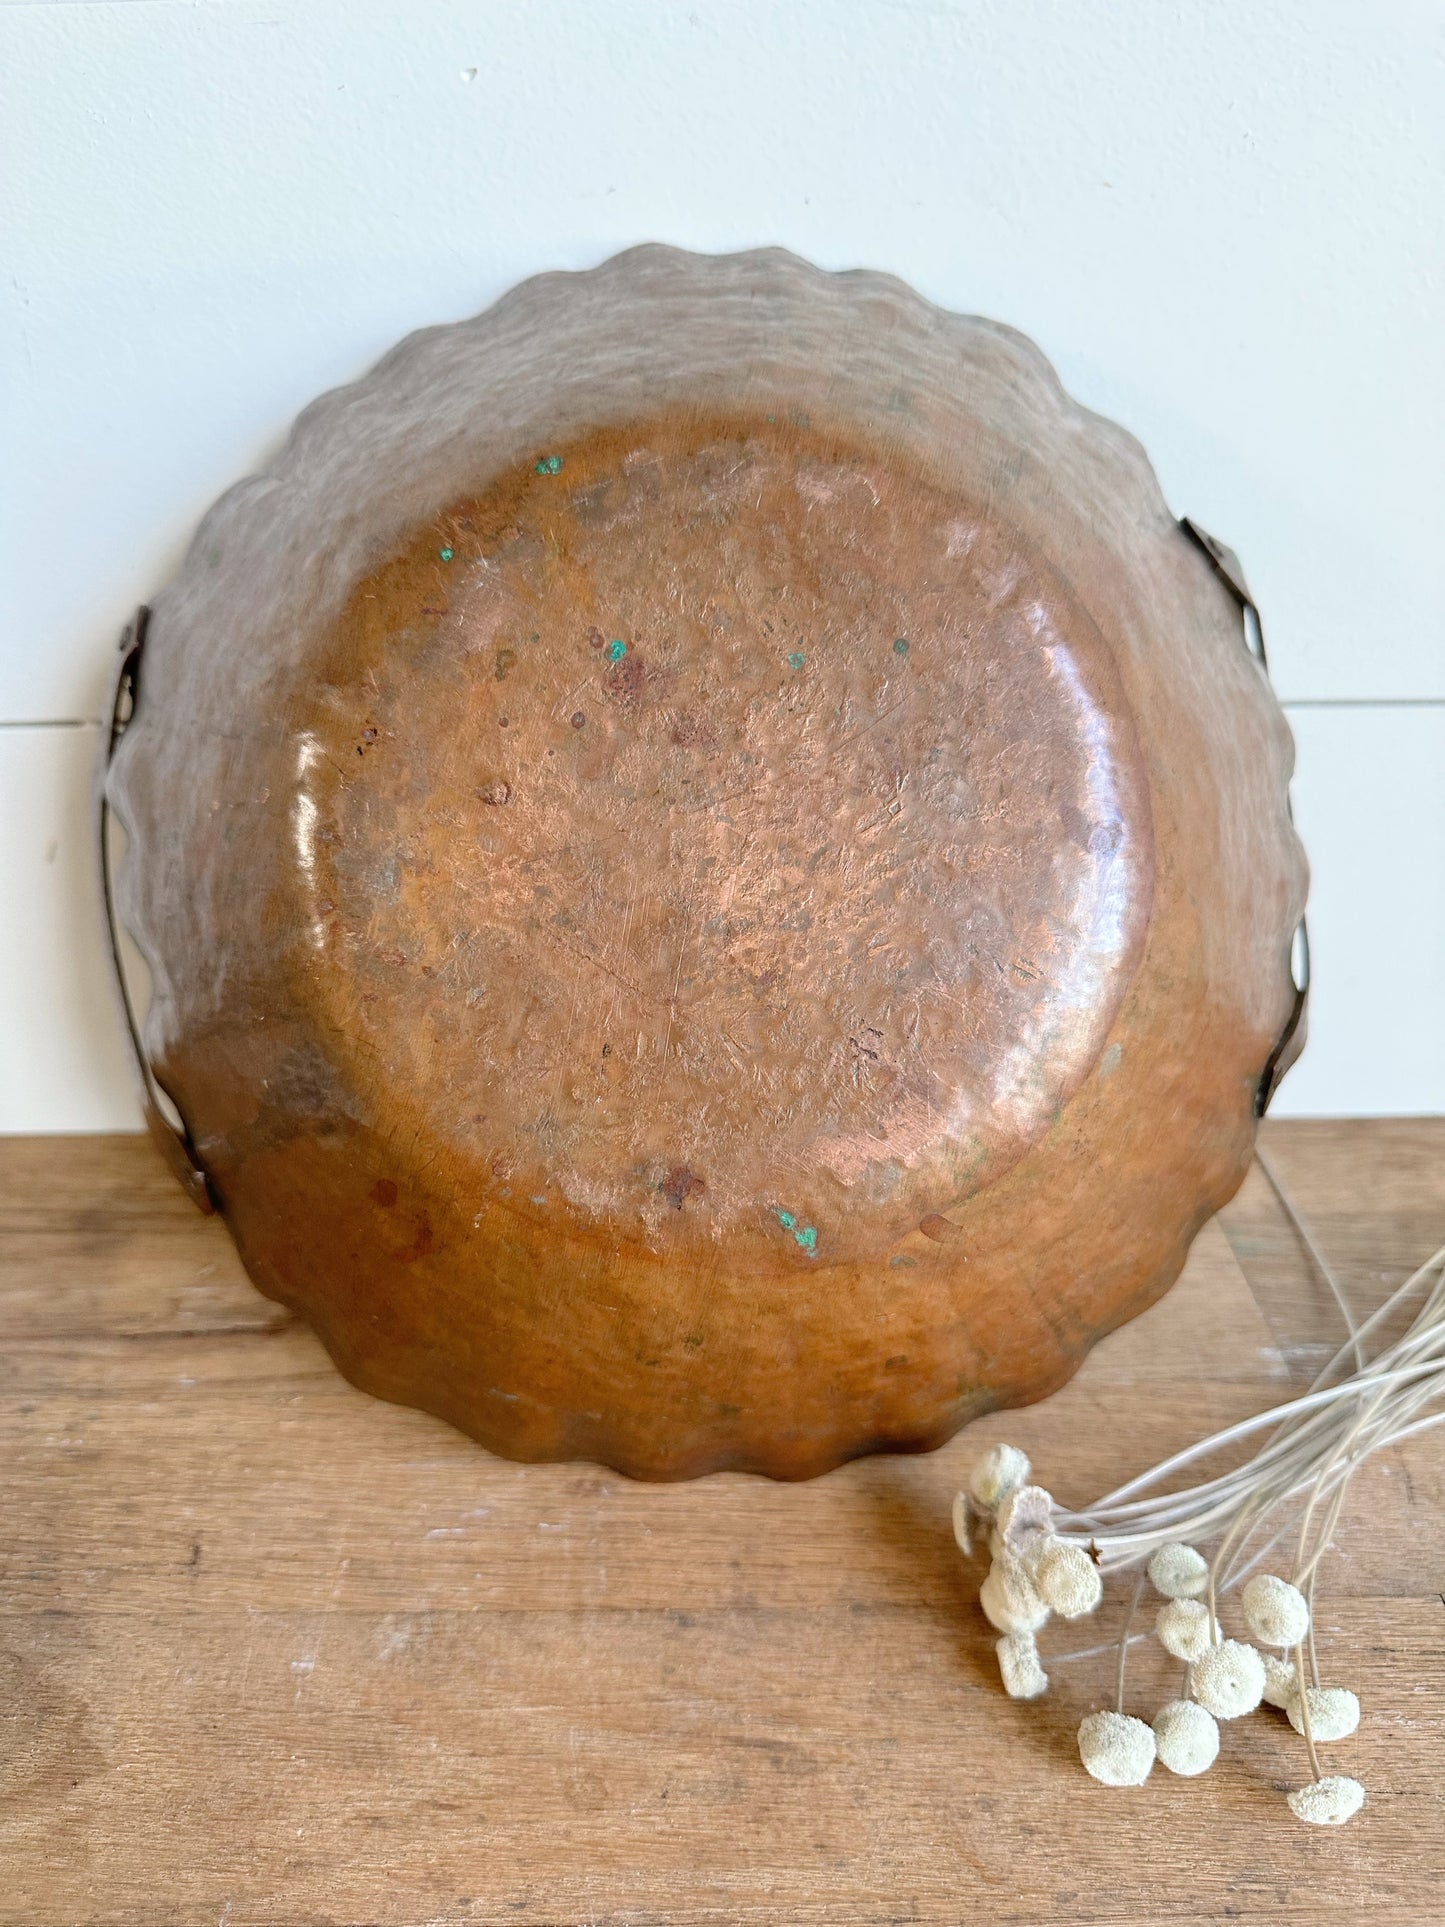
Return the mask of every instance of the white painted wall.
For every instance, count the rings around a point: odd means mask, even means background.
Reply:
[[[352,377],[410,327],[470,313],[539,268],[588,264],[643,238],[714,250],[779,241],[825,264],[888,267],[943,304],[1005,318],[1038,339],[1080,399],[1128,424],[1150,448],[1170,500],[1240,548],[1265,611],[1272,662],[1300,742],[1297,812],[1314,861],[1314,1041],[1280,1097],[1282,1111],[1445,1111],[1445,315],[1445,5],[1428,0],[742,0],[593,0],[92,0],[0,1],[3,466],[0,470],[0,897],[9,927],[0,950],[0,1130],[105,1128],[136,1117],[101,962],[85,816],[89,758],[114,637],[130,607],[162,582],[208,501],[272,450],[296,411],[319,390]]]

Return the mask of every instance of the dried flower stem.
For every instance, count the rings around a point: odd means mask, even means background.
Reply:
[[[1313,1777],[1317,1782],[1323,1777],[1314,1742],[1304,1662],[1303,1645],[1295,1647],[1296,1675],[1300,1701],[1301,1724],[1310,1762]]]
[[[1206,1541],[1225,1535],[1212,1567],[1211,1624],[1217,1628],[1217,1595],[1245,1577],[1244,1550],[1251,1535],[1293,1501],[1304,1505],[1296,1582],[1305,1587],[1325,1553],[1352,1473],[1372,1453],[1445,1421],[1445,1412],[1426,1409],[1445,1400],[1445,1252],[1442,1247],[1369,1318],[1360,1322],[1308,1392],[1189,1447],[1083,1510],[1056,1514],[1055,1529],[1061,1536],[1098,1547],[1104,1571],[1133,1567],[1170,1540]],[[1159,1494],[1157,1488],[1188,1467],[1265,1430],[1271,1435],[1248,1463],[1183,1491]],[[1424,1300],[1406,1333],[1368,1362],[1367,1368],[1335,1383],[1326,1382],[1391,1314],[1420,1294]],[[1287,1528],[1280,1524],[1268,1544]]]
[[[1122,1715],[1124,1709],[1125,1677],[1130,1630],[1146,1583],[1146,1575],[1141,1572],[1134,1589],[1118,1642],[1118,1656],[1116,1686],[1116,1711]]]
[[[1353,1312],[1333,1270],[1327,1261],[1305,1220],[1299,1212],[1264,1147],[1257,1142],[1255,1148],[1255,1158],[1309,1255],[1317,1271],[1328,1287],[1335,1300],[1350,1335],[1356,1370],[1363,1370],[1366,1362]]]

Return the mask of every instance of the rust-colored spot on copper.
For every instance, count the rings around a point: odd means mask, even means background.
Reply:
[[[423,1214],[415,1224],[413,1238],[409,1244],[392,1252],[392,1257],[397,1264],[410,1265],[430,1255],[435,1249],[435,1236],[430,1219]]]
[[[937,1243],[944,1243],[957,1235],[958,1228],[940,1213],[929,1213],[920,1222],[918,1228],[922,1235]]]
[[[703,1192],[706,1188],[705,1181],[684,1166],[675,1166],[668,1174],[660,1188],[673,1209],[680,1211],[689,1197]]]
[[[647,669],[643,658],[637,652],[631,652],[612,663],[604,678],[604,688],[607,695],[621,706],[630,707],[636,704],[642,696],[647,684]]]
[[[675,746],[688,749],[695,748],[709,749],[716,748],[718,743],[717,731],[708,716],[689,711],[680,711],[674,718],[671,733],[671,741]]]

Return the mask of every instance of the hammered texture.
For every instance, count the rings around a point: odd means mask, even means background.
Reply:
[[[276,468],[221,502],[153,617],[140,702],[110,780],[131,837],[122,901],[157,983],[146,1037],[260,1287],[305,1312],[358,1383],[441,1413],[504,1453],[597,1457],[649,1477],[737,1466],[798,1477],[866,1449],[934,1444],[974,1413],[1057,1385],[1099,1333],[1157,1295],[1247,1164],[1257,1082],[1294,997],[1287,959],[1305,876],[1285,807],[1289,738],[1221,583],[1169,517],[1137,446],[1066,400],[1037,352],[995,325],[941,314],[881,276],[825,276],[780,253],[711,259],[649,248],[581,277],[542,277],[476,321],[413,339],[362,382],[309,410]]]

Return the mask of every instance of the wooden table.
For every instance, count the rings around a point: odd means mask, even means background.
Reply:
[[[1333,1347],[1335,1317],[1259,1176],[1198,1242],[1185,1278],[1153,1312],[1103,1343],[1068,1389],[1042,1406],[983,1423],[932,1457],[863,1461],[806,1487],[721,1476],[691,1486],[645,1487],[593,1466],[530,1467],[497,1461],[432,1419],[370,1400],[343,1383],[309,1333],[249,1288],[220,1224],[195,1216],[140,1138],[0,1141],[0,1451],[6,1471],[0,1616],[0,1921],[26,1927],[614,1923],[1130,1922],[1433,1922],[1445,1917],[1445,1435],[1382,1455],[1362,1474],[1322,1581],[1322,1657],[1330,1677],[1359,1689],[1365,1721],[1329,1760],[1369,1786],[1366,1811],[1341,1832],[1301,1827],[1282,1795],[1306,1776],[1302,1742],[1272,1713],[1229,1726],[1219,1767],[1198,1782],[1157,1773],[1136,1792],[1099,1788],[1078,1767],[1073,1735],[1080,1713],[1108,1697],[1107,1659],[1058,1668],[1049,1698],[1027,1706],[1002,1698],[973,1570],[953,1550],[948,1502],[980,1447],[1001,1436],[1021,1443],[1060,1498],[1081,1502],[1194,1437],[1288,1395]],[[1367,1306],[1445,1237],[1445,1120],[1271,1126],[1276,1160],[1352,1293]],[[1134,1671],[1134,1709],[1147,1714],[1175,1685],[1146,1652]],[[1054,1649],[1108,1636],[1123,1603],[1113,1595],[1086,1637],[1051,1628]]]

